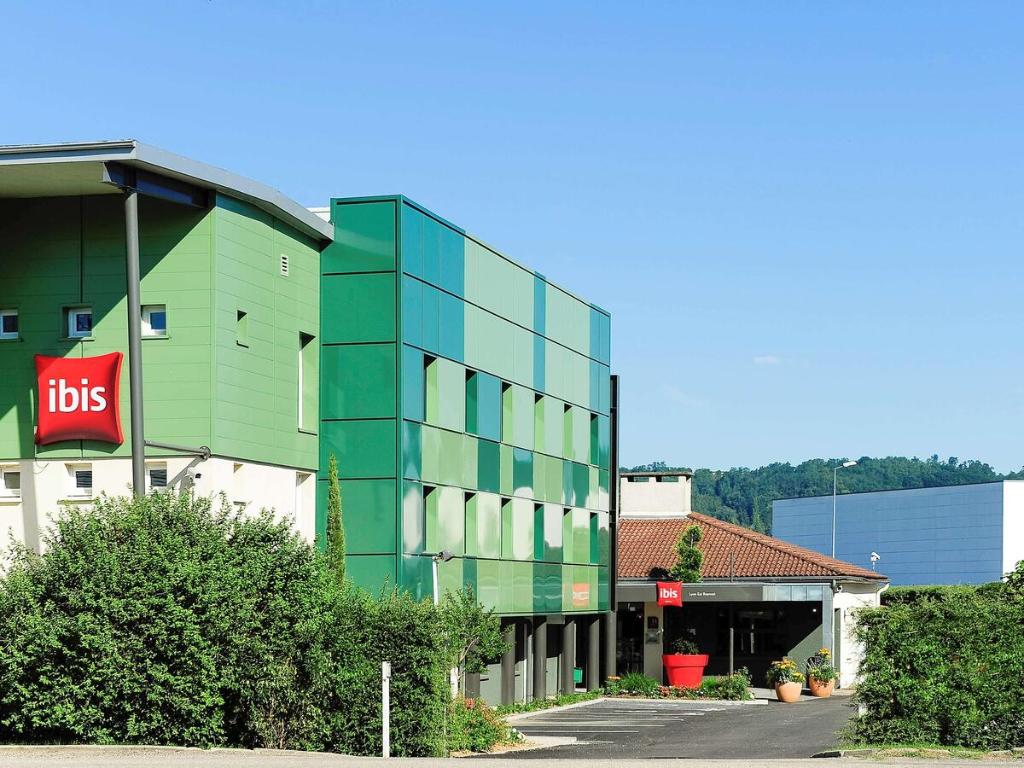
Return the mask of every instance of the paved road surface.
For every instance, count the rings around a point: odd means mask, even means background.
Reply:
[[[551,758],[576,759],[662,759],[666,758],[749,759],[808,758],[837,744],[836,732],[845,725],[854,712],[848,697],[833,697],[785,705],[777,702],[736,704],[705,702],[606,700],[557,712],[541,713],[514,723],[525,736],[576,737],[578,743],[535,750],[510,753],[502,756],[519,760]],[[496,759],[489,755],[479,759]]]

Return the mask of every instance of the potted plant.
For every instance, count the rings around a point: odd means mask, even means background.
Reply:
[[[821,648],[816,655],[809,660],[807,675],[808,686],[811,694],[817,697],[827,698],[832,694],[837,677],[836,671],[832,662],[831,652],[826,648]]]
[[[681,637],[672,644],[672,653],[663,655],[663,664],[666,670],[669,686],[684,688],[699,688],[701,684],[704,670],[708,662],[708,654],[700,654],[698,645],[689,638]]]
[[[796,663],[790,659],[786,658],[772,662],[767,674],[767,681],[770,686],[774,686],[778,701],[785,703],[793,703],[799,700],[805,676],[799,670]]]

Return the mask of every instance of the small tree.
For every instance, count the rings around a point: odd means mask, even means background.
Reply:
[[[336,456],[332,453],[329,458],[328,477],[327,539],[326,546],[328,563],[331,571],[335,574],[339,583],[345,583],[345,556],[346,548],[344,528],[342,514],[342,503]]]
[[[478,601],[472,588],[468,584],[465,589],[456,593],[447,592],[441,605],[441,615],[449,641],[452,666],[458,669],[460,674],[481,672],[485,670],[487,663],[500,657],[508,647],[502,633],[500,620],[495,614],[493,609],[485,609]]]
[[[677,560],[670,570],[670,576],[678,581],[686,583],[695,583],[701,580],[701,567],[703,563],[703,554],[696,545],[702,540],[703,536],[701,528],[694,524],[687,527],[680,536],[675,545]]]

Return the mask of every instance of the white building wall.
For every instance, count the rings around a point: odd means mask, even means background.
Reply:
[[[51,519],[64,504],[89,504],[98,494],[126,495],[131,493],[131,461],[128,457],[107,459],[4,462],[0,468],[20,471],[21,491],[19,496],[0,494],[0,547],[6,548],[11,537],[39,552]],[[273,510],[278,517],[291,520],[303,537],[312,543],[315,533],[315,476],[290,468],[215,458],[202,462],[193,457],[168,457],[164,458],[147,458],[147,469],[166,466],[168,487],[181,490],[192,487],[196,494],[211,498],[216,505],[222,492],[231,503],[253,511],[263,508]],[[92,494],[83,495],[75,489],[71,471],[73,467],[90,468],[93,474]]]
[[[638,481],[633,477],[623,475],[620,479],[620,517],[679,517],[691,513],[691,479],[686,476],[675,476],[676,482],[656,481],[656,477],[649,477],[646,481]]]
[[[839,648],[835,649],[840,672],[839,685],[843,688],[855,686],[859,679],[859,669],[864,656],[864,648],[855,635],[857,610],[867,607],[878,607],[880,603],[881,586],[877,584],[864,584],[852,582],[844,582],[842,591],[833,594],[833,610],[838,610]]]
[[[1018,562],[1024,560],[1024,481],[1004,481],[1002,485],[1004,493],[1003,508],[1003,570],[1004,574],[1014,570]]]

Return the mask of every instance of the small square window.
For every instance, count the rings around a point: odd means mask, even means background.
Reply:
[[[148,464],[146,470],[147,474],[147,483],[150,490],[157,489],[162,489],[167,487],[168,472],[166,463]]]
[[[81,307],[79,308],[70,308],[66,310],[66,323],[68,338],[87,338],[92,336],[92,311],[90,307]]]
[[[0,471],[0,497],[14,498],[20,497],[21,493],[20,471],[13,469],[4,469]]]
[[[18,311],[13,309],[7,310],[0,310],[0,339],[17,339],[19,335]]]
[[[76,497],[87,497],[92,495],[93,487],[93,475],[91,465],[87,464],[74,464],[68,466],[70,485],[69,495]]]
[[[142,335],[149,337],[161,337],[167,335],[167,314],[165,305],[144,305],[142,308]]]

